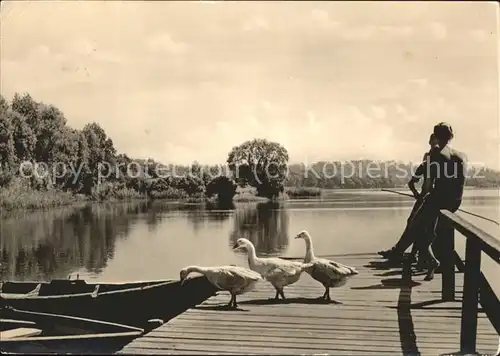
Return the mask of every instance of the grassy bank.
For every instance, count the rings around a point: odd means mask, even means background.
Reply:
[[[108,202],[141,199],[145,199],[144,195],[140,194],[132,189],[113,187],[105,184],[93,190],[90,196],[63,191],[51,188],[47,189],[36,189],[32,188],[26,179],[16,178],[10,182],[8,186],[0,187],[0,213],[16,210],[24,210],[47,209],[71,205],[78,203],[96,201],[104,201]]]
[[[0,214],[16,210],[40,210],[71,205],[82,202],[117,202],[134,200],[151,199],[132,190],[118,190],[110,194],[96,193],[88,197],[84,195],[76,194],[54,190],[42,191],[30,189],[19,189],[9,186],[9,188],[0,188]],[[203,196],[186,196],[183,194],[166,194],[161,196],[153,197],[154,200],[163,201],[174,201],[191,204],[207,202],[211,200]],[[260,202],[267,201],[267,198],[259,197],[251,193],[245,192],[240,194],[236,194],[233,201],[238,202]]]
[[[241,202],[239,203],[248,202],[265,202],[269,200],[268,198],[258,196],[252,193],[251,193],[245,192],[247,193],[238,193],[234,196],[233,201],[234,202]]]
[[[323,189],[314,187],[287,187],[284,194],[278,200],[298,199],[317,198],[321,198]],[[270,200],[267,198],[257,196],[255,189],[251,188],[237,189],[237,193],[233,199],[233,201],[238,202],[262,202]]]
[[[257,192],[255,188],[251,187],[247,187],[243,188],[241,187],[237,187],[236,191],[236,195],[233,198],[233,202],[237,202],[241,203],[248,202],[265,202],[269,200],[268,198],[262,197],[257,196]]]
[[[92,194],[88,196],[61,191],[53,189],[45,190],[36,190],[31,188],[27,183],[22,180],[16,180],[7,187],[0,188],[0,209],[5,211],[20,210],[46,209],[74,204],[80,202],[114,202],[132,200],[151,199],[167,201],[176,201],[188,203],[201,203],[208,200],[203,194],[195,194],[190,196],[181,190],[171,188],[161,192],[155,192],[149,197],[132,189],[104,184],[93,190]],[[280,199],[295,199],[315,197],[320,197],[323,189],[317,188],[290,187],[285,190],[285,195]],[[238,188],[236,194],[233,199],[234,202],[264,202],[269,200],[267,198],[257,196],[254,188]]]
[[[44,190],[33,189],[24,179],[15,179],[6,187],[0,187],[0,215],[9,212],[17,210],[40,210],[71,205],[84,202],[117,202],[141,200],[149,200],[168,201],[193,204],[198,204],[211,200],[202,193],[198,193],[189,195],[181,189],[169,188],[163,191],[153,191],[151,195],[140,193],[133,189],[109,184],[103,184],[93,189],[89,196],[67,192],[55,189],[42,189]],[[236,197],[243,201],[259,201],[264,198],[254,197],[251,193],[246,192]]]
[[[63,192],[55,190],[40,191],[31,189],[20,184],[12,184],[7,188],[0,188],[0,209],[8,211],[15,210],[45,209],[73,204],[79,202],[88,200],[88,198],[82,195],[76,195],[69,192]]]

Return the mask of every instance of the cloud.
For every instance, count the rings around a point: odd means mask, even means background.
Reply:
[[[11,84],[6,92],[11,95],[15,92],[25,92],[28,87],[33,95],[48,95],[47,91],[56,90],[68,85],[91,84],[103,77],[106,68],[102,66],[102,58],[98,56],[90,57],[75,56],[68,52],[54,52],[49,46],[41,44],[31,49],[24,57],[17,60],[3,60],[1,65],[2,73],[2,84],[5,79]]]
[[[65,45],[57,47],[53,45],[39,44],[27,50],[24,55],[2,60],[2,80],[6,80],[14,85],[8,87],[7,92],[11,95],[15,92],[25,92],[26,88],[30,88],[34,95],[46,96],[53,90],[57,90],[63,87],[82,84],[91,85],[104,78],[109,71],[109,67],[122,61],[118,55],[109,50],[102,50],[87,38],[74,38]]]
[[[417,79],[413,79],[409,80],[409,83],[419,85],[417,86],[424,87],[428,85],[428,79],[426,78],[419,78]]]
[[[385,118],[386,114],[386,110],[383,107],[372,105],[371,108],[373,112],[374,117],[378,119],[382,119]]]
[[[265,100],[262,104],[264,109],[267,110],[271,110],[273,107],[271,103],[269,101]]]
[[[190,161],[199,158],[199,150],[208,145],[212,148],[204,153],[217,163],[225,159],[228,151],[234,146],[254,137],[264,138],[279,142],[288,150],[293,162],[309,162],[317,160],[344,159],[350,159],[361,156],[381,159],[391,152],[393,143],[392,130],[389,125],[377,121],[362,113],[359,108],[352,106],[335,108],[336,114],[324,117],[312,110],[294,113],[278,104],[273,104],[269,111],[261,111],[258,117],[248,116],[246,120],[232,121],[219,121],[198,126],[184,133],[183,140],[186,147],[190,147],[189,153],[185,152],[184,161]],[[348,126],[352,136],[340,136],[336,133],[344,132]],[[291,126],[289,117],[296,117],[295,124]],[[327,138],[325,133],[332,136]],[[273,119],[268,118],[272,115]]]
[[[403,40],[414,34],[414,28],[411,26],[401,26],[395,25],[391,26],[387,25],[362,24],[347,24],[338,25],[338,32],[343,39],[352,40],[364,40],[373,39],[378,41],[381,40],[396,40],[400,39]]]
[[[432,22],[428,24],[428,27],[433,38],[437,40],[443,40],[447,38],[447,29],[446,25],[440,22]]]
[[[246,20],[243,24],[243,30],[246,31],[257,31],[268,30],[270,27],[269,21],[266,18],[258,16],[254,16]]]
[[[315,8],[311,11],[309,16],[312,23],[317,26],[324,29],[335,29],[337,33],[341,38],[351,40],[365,40],[379,36],[382,38],[389,38],[394,39],[407,37],[413,34],[414,30],[412,26],[404,25],[382,25],[368,24],[357,21],[345,22],[336,21],[331,18],[328,10]]]
[[[370,25],[361,25],[363,26],[355,27],[351,27],[347,29],[342,31],[342,36],[344,39],[353,40],[366,40],[372,37],[376,34],[377,30],[376,26]]]
[[[404,37],[412,35],[414,32],[414,30],[412,26],[395,26],[383,25],[379,27],[378,28],[378,32],[382,35],[387,35],[397,37]]]
[[[407,113],[406,108],[402,105],[398,103],[398,104],[395,105],[395,110],[397,114],[401,115],[405,115]]]
[[[181,54],[186,52],[189,46],[185,43],[180,42],[173,39],[170,34],[166,33],[162,33],[164,34],[159,34],[152,37],[147,40],[146,44],[149,49],[154,52],[164,52],[174,54]]]
[[[322,132],[333,135],[331,139],[322,139],[308,142],[302,150],[305,152],[311,152],[311,147],[319,146],[314,158],[319,159],[352,159],[352,157],[381,159],[389,154],[393,149],[393,145],[394,139],[391,125],[379,120],[375,120],[367,114],[364,114],[362,109],[353,105],[342,106],[336,106],[328,117],[322,118]],[[348,128],[350,134],[342,136],[337,133],[344,132]]]
[[[26,60],[29,61],[33,60],[36,61],[40,60],[43,61],[48,59],[52,59],[53,54],[51,50],[48,46],[42,44],[35,47],[30,51],[28,53]]]
[[[121,62],[122,59],[116,54],[108,50],[104,49],[99,45],[97,41],[93,41],[87,38],[78,38],[71,41],[68,47],[69,51],[66,56],[76,55],[81,57],[79,58],[84,58],[92,60],[105,62],[116,63]]]
[[[329,13],[327,10],[319,9],[313,9],[310,14],[310,17],[313,24],[318,25],[321,27],[328,28],[335,28],[339,26],[340,26],[340,22],[332,20],[330,17]]]
[[[260,125],[260,124],[259,120],[255,117],[251,115],[247,117],[244,122],[246,123],[244,124],[254,129]]]
[[[93,54],[96,50],[96,46],[97,48],[95,41],[91,41],[88,39],[84,38],[80,38],[72,41],[70,43],[69,47],[73,53],[81,55],[88,55],[86,56]]]
[[[307,114],[309,126],[309,129],[313,135],[318,135],[320,134],[323,127],[323,126],[322,122],[318,121],[314,112],[312,111],[308,111]]]
[[[389,108],[388,111],[390,112],[394,111],[394,116],[391,117],[393,117],[395,121],[403,123],[410,123],[417,122],[418,118],[414,115],[409,112],[405,106],[399,103],[398,103],[393,106],[393,108]]]
[[[474,40],[480,42],[484,42],[488,40],[488,38],[493,38],[493,33],[489,33],[485,30],[483,29],[474,29],[469,32],[469,36]]]
[[[319,23],[326,23],[330,21],[329,15],[328,11],[321,9],[313,9],[311,12],[311,19]]]

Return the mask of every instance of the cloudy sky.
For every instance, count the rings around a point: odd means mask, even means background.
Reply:
[[[450,121],[457,135],[452,145],[466,153],[471,161],[499,168],[499,90],[498,7],[493,3],[449,2],[445,3],[267,2],[225,3],[203,2],[77,1],[3,1],[1,12],[1,91],[9,100],[15,92],[29,92],[35,99],[56,105],[63,110],[71,127],[80,128],[92,120],[101,124],[114,141],[117,149],[134,157],[151,157],[166,163],[224,162],[231,147],[256,136],[279,141],[287,148],[293,162],[365,158],[416,161],[422,158],[432,126],[439,121]]]

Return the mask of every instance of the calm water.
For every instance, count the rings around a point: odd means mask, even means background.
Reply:
[[[318,255],[371,252],[390,247],[400,236],[412,205],[412,199],[378,191],[342,191],[330,193],[324,200],[289,201],[279,204],[237,204],[232,207],[223,207],[191,205],[185,206],[173,203],[128,203],[91,205],[83,207],[58,209],[47,212],[28,212],[4,218],[0,222],[2,278],[14,280],[49,280],[53,278],[67,278],[69,274],[79,273],[81,278],[103,281],[118,281],[178,278],[179,269],[187,265],[247,264],[244,256],[231,251],[231,247],[239,236],[253,240],[259,255],[304,256],[304,242],[293,240],[294,234],[305,228],[313,235],[315,251]],[[499,221],[499,190],[468,190],[462,208]],[[485,257],[483,263],[486,276],[500,296],[500,268]],[[495,236],[499,236],[498,225],[461,213],[463,217]],[[456,245],[463,257],[464,238],[457,234]]]

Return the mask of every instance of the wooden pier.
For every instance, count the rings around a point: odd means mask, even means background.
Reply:
[[[171,320],[162,326],[135,340],[118,353],[123,354],[312,354],[353,355],[366,354],[441,355],[478,353],[485,355],[495,355],[499,346],[499,302],[480,271],[476,251],[483,251],[498,262],[498,245],[486,235],[456,218],[454,214],[444,213],[443,245],[448,251],[441,260],[442,270],[431,283],[423,281],[424,274],[412,272],[410,264],[391,266],[375,254],[331,256],[333,260],[355,267],[361,272],[341,288],[331,289],[330,295],[337,303],[326,304],[315,299],[323,294],[324,288],[305,273],[298,283],[285,288],[286,301],[274,302],[274,289],[267,282],[260,282],[254,291],[237,298],[240,310],[228,311],[219,307],[229,302],[229,294],[222,292]],[[452,248],[454,227],[467,237],[467,253],[465,267]],[[461,297],[465,289],[465,300]]]

